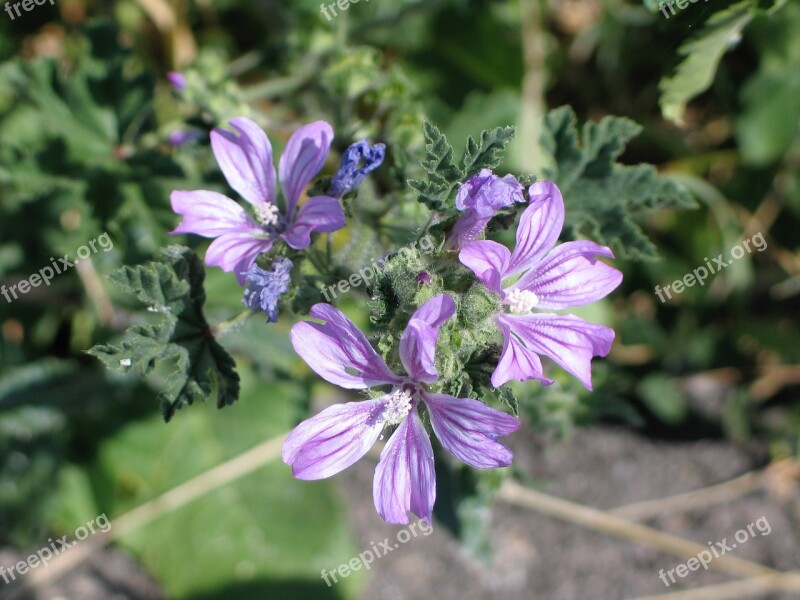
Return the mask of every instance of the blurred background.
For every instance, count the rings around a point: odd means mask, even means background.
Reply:
[[[773,528],[735,549],[738,557],[785,571],[799,566],[800,332],[800,1],[697,2],[673,14],[637,0],[362,0],[333,15],[315,0],[120,0],[58,0],[0,12],[0,281],[7,289],[97,239],[96,250],[49,284],[0,301],[0,565],[8,567],[103,514],[114,522],[108,536],[91,536],[64,554],[73,561],[30,570],[19,587],[0,581],[0,597],[40,598],[331,599],[605,599],[645,597],[731,581],[753,573],[693,572],[667,589],[658,574],[691,558],[670,555],[642,541],[627,540],[513,503],[485,477],[441,476],[434,533],[416,537],[330,587],[321,576],[398,532],[375,514],[370,493],[375,453],[330,482],[296,482],[276,453],[281,435],[325,403],[350,399],[316,379],[292,353],[287,334],[291,320],[231,329],[218,339],[236,358],[242,392],[236,405],[219,410],[210,402],[187,407],[165,425],[156,400],[162,373],[143,378],[113,374],[85,352],[95,344],[119,340],[127,325],[154,317],[107,281],[111,270],[152,259],[178,221],[169,208],[172,189],[226,189],[208,145],[208,131],[238,114],[250,115],[264,125],[277,151],[300,124],[324,117],[338,135],[326,174],[334,173],[344,147],[364,137],[387,143],[391,157],[358,194],[355,228],[333,237],[340,264],[356,269],[380,254],[369,230],[397,242],[425,216],[403,182],[419,173],[424,118],[437,123],[457,148],[489,126],[516,125],[518,132],[500,172],[542,174],[552,160],[541,140],[546,111],[569,104],[582,123],[617,114],[643,126],[618,160],[624,164],[649,163],[695,197],[694,210],[651,210],[636,218],[650,241],[647,256],[618,253],[624,284],[589,314],[618,331],[611,355],[595,362],[591,394],[559,374],[553,390],[531,382],[514,388],[526,426],[511,438],[517,479],[530,488],[655,527],[706,547],[765,516]],[[241,312],[241,291],[231,275],[208,269],[206,317],[215,324]],[[656,292],[722,254],[726,261],[744,239],[754,249],[705,281],[661,301]],[[797,592],[742,587],[726,596],[712,590],[697,598],[798,598]],[[408,207],[389,225],[379,218],[406,200]],[[179,237],[203,255],[206,241]],[[186,85],[170,84],[169,71],[182,72]]]

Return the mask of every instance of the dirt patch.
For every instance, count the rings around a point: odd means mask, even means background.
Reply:
[[[371,569],[372,576],[362,596],[367,600],[488,600],[614,600],[732,581],[732,577],[702,568],[666,587],[659,578],[659,571],[672,569],[691,558],[674,556],[498,502],[493,509],[492,541],[496,551],[490,566],[465,557],[457,543],[441,525],[429,536],[418,536],[375,562]],[[762,453],[739,448],[721,440],[684,443],[654,442],[623,429],[597,428],[580,431],[564,442],[549,442],[529,432],[517,433],[511,441],[516,463],[530,486],[562,498],[596,508],[608,509],[694,490],[730,480],[758,466]],[[800,566],[800,499],[795,489],[781,499],[761,489],[720,505],[697,509],[687,513],[660,516],[647,522],[656,528],[704,545],[727,539],[730,545],[736,532],[763,517],[772,530],[767,534],[753,527],[754,535],[731,551],[732,555],[784,570]],[[373,509],[371,490],[375,459],[362,460],[341,479],[341,490],[352,508],[350,516],[363,549],[386,538],[396,539],[397,529],[383,524]],[[771,595],[772,599],[789,600],[795,596]]]

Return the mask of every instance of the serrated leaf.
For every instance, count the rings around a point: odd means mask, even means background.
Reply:
[[[519,416],[519,405],[518,400],[511,389],[507,385],[496,390],[496,397],[509,408],[514,416]]]
[[[545,172],[546,176],[558,184],[564,196],[567,207],[565,233],[572,237],[582,235],[613,248],[620,257],[651,259],[657,256],[656,249],[636,222],[636,218],[647,211],[658,208],[689,208],[695,205],[691,195],[675,182],[659,176],[654,167],[646,164],[627,166],[616,162],[630,140],[639,133],[640,127],[629,119],[618,117],[606,117],[598,123],[586,123],[583,129],[581,142],[578,135],[576,115],[568,106],[551,111],[547,116],[542,146],[554,157],[555,168]]]
[[[426,157],[421,163],[428,173],[432,182],[444,185],[462,180],[463,172],[453,161],[453,149],[446,137],[436,126],[426,120],[423,124],[423,130],[426,143]]]
[[[419,201],[427,205],[431,210],[438,211],[454,210],[449,198],[454,188],[463,178],[463,172],[453,163],[453,148],[448,142],[446,136],[432,123],[425,121],[423,125],[423,131],[426,144],[426,154],[421,164],[428,174],[429,180],[408,180],[409,186],[420,192]]]
[[[218,408],[233,404],[239,397],[239,382],[234,360],[213,336],[202,310],[205,301],[203,265],[195,253],[186,247],[174,245],[163,249],[157,261],[134,267],[123,267],[112,274],[109,278],[127,292],[133,294],[151,310],[163,314],[162,319],[157,323],[131,326],[126,333],[126,338],[118,345],[97,345],[88,352],[100,359],[109,369],[125,373],[133,371],[146,375],[160,365],[172,365],[171,373],[166,378],[166,384],[159,396],[164,418],[168,422],[181,407],[209,399],[216,392]]]
[[[448,186],[441,185],[433,182],[421,180],[408,180],[409,186],[419,192],[419,196],[418,200],[428,206],[431,210],[442,211],[446,209],[445,201],[451,188]]]
[[[429,181],[409,180],[408,185],[420,193],[419,200],[433,210],[450,213],[456,212],[453,200],[453,191],[467,179],[484,168],[493,169],[499,165],[502,159],[502,152],[515,135],[515,129],[511,127],[499,127],[482,132],[479,141],[475,141],[472,137],[468,138],[464,155],[457,166],[453,161],[453,149],[446,137],[437,127],[429,122],[425,122],[423,126],[426,143],[426,157],[421,163],[428,173]]]
[[[701,32],[679,48],[678,53],[686,57],[678,66],[673,76],[663,78],[659,86],[661,93],[660,104],[663,116],[667,119],[676,121],[682,118],[688,101],[708,89],[712,83],[720,61],[726,52],[741,39],[741,32],[750,22],[754,16],[754,3],[750,0],[743,0],[716,13],[709,18]]]
[[[483,169],[494,169],[499,165],[502,159],[502,153],[505,148],[515,137],[516,128],[510,127],[500,127],[483,131],[478,143],[472,137],[468,137],[465,153],[459,166],[464,173],[466,178],[470,177]]]

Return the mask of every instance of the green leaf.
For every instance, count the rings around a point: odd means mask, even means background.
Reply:
[[[653,374],[647,376],[639,382],[636,389],[637,393],[651,411],[659,418],[668,423],[675,424],[685,419],[688,409],[685,398],[678,388],[676,382],[673,378],[659,374]]]
[[[720,61],[725,53],[740,40],[742,31],[755,16],[753,0],[744,0],[720,11],[711,16],[700,33],[679,48],[678,53],[686,58],[681,62],[673,76],[663,78],[659,86],[661,93],[660,104],[663,116],[669,120],[676,121],[682,118],[688,101],[708,89],[712,83]]]
[[[445,210],[445,201],[451,188],[447,186],[427,181],[419,180],[409,180],[408,185],[420,193],[419,200],[428,206],[432,210]]]
[[[234,360],[213,336],[203,313],[205,294],[203,287],[204,269],[197,255],[186,247],[174,245],[161,250],[158,261],[135,267],[126,266],[112,273],[111,280],[147,305],[150,311],[161,313],[164,317],[155,324],[133,325],[126,332],[126,338],[118,345],[97,345],[88,352],[103,361],[107,368],[124,373],[135,371],[143,375],[150,373],[159,365],[172,366],[171,372],[166,377],[166,385],[159,395],[164,419],[168,422],[179,408],[210,398],[216,392],[218,408],[233,404],[239,397],[239,382]]]
[[[443,211],[454,208],[448,204],[450,193],[456,184],[463,179],[463,172],[453,161],[453,149],[446,137],[436,126],[426,120],[423,124],[423,129],[426,145],[426,154],[421,164],[428,174],[429,181],[409,180],[409,185],[420,192],[420,200],[433,210]]]
[[[421,164],[427,171],[432,181],[441,184],[451,183],[460,180],[463,175],[463,171],[457,167],[453,161],[453,148],[448,142],[446,136],[434,125],[427,121],[422,125],[426,142],[426,157]]]
[[[215,600],[244,598],[344,600],[357,597],[365,572],[354,573],[329,588],[320,576],[321,569],[330,570],[358,555],[359,549],[344,519],[343,503],[332,481],[307,482],[295,479],[275,449],[271,458],[253,458],[264,465],[233,482],[218,482],[197,499],[173,511],[158,503],[158,518],[123,535],[117,542],[133,555],[157,578],[168,598]],[[164,427],[157,416],[130,422],[101,444],[87,464],[76,462],[61,479],[57,497],[61,506],[54,524],[59,531],[72,531],[90,516],[104,510],[109,518],[116,518],[201,475],[206,475],[219,465],[281,435],[296,424],[296,409],[308,394],[295,382],[276,382],[263,379],[247,366],[242,366],[241,400],[236,410],[218,413],[208,405],[197,406],[172,427]]]
[[[658,4],[660,0],[642,0],[643,3],[646,9],[654,13],[659,10],[658,5]]]
[[[453,197],[454,190],[467,179],[484,168],[493,169],[501,163],[503,150],[514,137],[516,130],[512,127],[500,127],[483,131],[478,142],[468,136],[465,153],[457,166],[453,161],[454,152],[445,135],[434,125],[426,121],[423,126],[426,143],[426,157],[420,162],[428,173],[429,181],[409,180],[408,185],[420,193],[419,200],[433,210],[449,213],[456,213]]]
[[[515,127],[499,127],[482,132],[479,142],[477,142],[470,136],[467,140],[466,150],[460,164],[461,169],[467,178],[477,173],[483,169],[494,169],[499,165],[502,159],[502,153],[508,144],[514,139],[516,131]]]
[[[46,536],[46,528],[43,522],[52,501],[51,489],[65,452],[67,424],[63,414],[54,408],[23,406],[12,410],[0,410],[0,526],[4,538],[10,538],[22,546],[29,546]]]
[[[695,204],[689,193],[676,183],[658,175],[654,167],[646,164],[626,166],[616,162],[630,140],[640,132],[641,127],[629,119],[618,117],[606,117],[598,123],[586,123],[582,132],[582,143],[578,137],[576,116],[568,106],[550,111],[546,118],[542,147],[553,156],[555,167],[544,174],[559,185],[567,205],[565,230],[568,236],[575,237],[579,234],[612,247],[620,257],[651,259],[657,256],[656,250],[635,220],[642,214],[655,208],[692,208]]]
[[[794,124],[800,122],[800,37],[796,34],[800,26],[800,5],[791,2],[782,9],[780,18],[769,16],[757,19],[748,31],[757,49],[760,62],[758,70],[742,87],[740,95],[743,110],[736,122],[736,134],[739,151],[746,162],[758,166],[765,166],[781,158],[789,149],[800,132]]]

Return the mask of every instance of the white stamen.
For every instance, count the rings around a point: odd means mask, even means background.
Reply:
[[[539,304],[540,300],[538,296],[534,292],[525,290],[513,289],[506,297],[506,301],[508,304],[510,309],[513,313],[522,314],[528,313]]]
[[[412,407],[411,402],[412,398],[411,393],[405,390],[395,390],[390,396],[383,414],[383,420],[385,425],[396,425],[402,422],[410,412]]]
[[[277,206],[267,202],[255,204],[255,211],[258,222],[266,226],[276,225],[279,220],[280,212]]]

